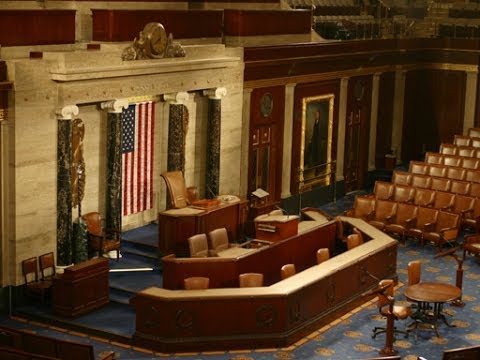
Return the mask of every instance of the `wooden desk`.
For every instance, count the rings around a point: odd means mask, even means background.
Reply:
[[[164,254],[170,254],[174,253],[179,256],[188,256],[188,238],[193,235],[200,233],[207,233],[217,228],[226,227],[230,241],[234,243],[238,239],[243,236],[243,227],[246,221],[248,208],[248,201],[244,200],[240,200],[232,203],[222,202],[217,207],[205,209],[190,207],[179,209],[172,209],[160,212],[158,216],[159,235],[159,249]]]
[[[109,268],[108,259],[102,257],[100,258],[94,258],[86,261],[66,268],[63,274],[59,275],[54,279],[53,292],[53,313],[68,317],[75,317],[79,315],[87,313],[108,303],[109,301]]]
[[[311,266],[288,278],[268,286],[253,288],[217,288],[202,290],[174,290],[152,287],[139,292],[130,301],[136,311],[135,332],[133,337],[134,345],[168,352],[237,349],[244,348],[275,348],[289,346],[318,328],[327,324],[363,303],[366,299],[361,295],[367,290],[377,286],[377,282],[368,273],[378,278],[396,278],[397,241],[359,219],[346,219],[342,216],[342,221],[350,221],[371,239],[359,246],[317,265],[315,259],[316,250],[311,253]],[[219,265],[219,276],[224,277],[227,272],[236,273],[239,269],[235,266],[245,266],[255,271],[267,269],[269,282],[274,274],[279,279],[280,265],[289,255],[295,264],[302,255],[303,243],[292,248],[279,246],[290,243],[288,239],[273,244],[252,254],[235,259],[223,258],[189,258],[176,260],[187,262],[190,269],[192,264],[197,264],[194,270],[200,272],[206,268],[210,259]],[[335,227],[330,221],[325,227],[335,232]],[[259,254],[270,255],[265,257],[257,257]]]
[[[442,312],[444,303],[453,301],[461,297],[462,292],[460,288],[450,284],[433,282],[420,282],[420,283],[408,286],[404,292],[405,297],[410,301],[419,303],[419,309],[425,309],[428,304],[433,304],[433,311],[430,316],[425,311],[421,310],[415,315],[411,316],[417,319],[419,323],[431,325],[437,336],[440,337],[437,325],[439,319],[443,320],[446,325],[450,326]]]

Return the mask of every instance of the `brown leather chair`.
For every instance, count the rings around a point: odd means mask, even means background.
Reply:
[[[479,183],[480,181],[480,170],[467,169],[466,171],[465,180],[467,182],[474,182]],[[480,151],[479,152],[480,154]]]
[[[465,157],[477,157],[477,150],[475,147],[471,146],[458,146],[457,153],[458,156]]]
[[[469,128],[468,131],[467,135],[471,137],[480,137],[480,128],[476,128],[472,127],[473,128]]]
[[[471,142],[471,146],[475,148],[480,148],[480,137],[472,137]]]
[[[451,184],[450,192],[457,194],[464,195],[468,195],[470,191],[471,183],[467,181],[457,180],[453,180],[452,179]]]
[[[363,244],[362,238],[357,234],[349,234],[347,238],[347,250],[350,250],[358,246]]]
[[[187,200],[188,197],[183,174],[181,171],[171,171],[162,173],[161,176],[165,181],[167,187],[169,198],[169,208],[183,208],[188,205]]]
[[[447,192],[437,191],[435,193],[435,200],[433,206],[434,208],[447,211],[448,211],[454,208],[456,194]]]
[[[50,280],[43,280],[39,279],[38,266],[38,261],[36,257],[32,257],[22,261],[22,271],[25,283],[24,285],[25,295],[28,297],[36,299],[40,299],[43,304],[50,298],[51,294],[51,289],[54,283]]]
[[[415,205],[424,206],[433,206],[434,204],[436,192],[432,190],[429,189],[417,188],[415,192],[414,203]]]
[[[219,228],[213,230],[208,233],[209,247],[213,252],[217,253],[230,247],[234,247],[238,245],[229,243],[228,233],[226,228]]]
[[[408,186],[411,184],[412,174],[409,172],[396,170],[393,172],[392,179],[392,183],[396,185],[404,185]]]
[[[398,203],[394,201],[382,200],[377,199],[375,203],[375,210],[372,219],[368,221],[368,223],[383,231],[386,225],[392,222],[392,220],[395,216],[397,208]]]
[[[433,152],[426,152],[425,157],[425,162],[429,164],[443,164],[443,159],[444,155],[439,153]]]
[[[347,216],[358,218],[368,221],[373,215],[375,206],[375,199],[371,197],[363,196],[356,196],[354,202],[353,208],[347,211],[345,214]]]
[[[281,267],[281,278],[282,280],[292,276],[296,274],[296,269],[294,264],[286,264]]]
[[[431,180],[430,188],[431,190],[440,191],[450,192],[451,182],[451,180],[446,178],[442,178],[432,177]]]
[[[328,248],[321,248],[319,249],[318,249],[316,254],[317,264],[321,264],[322,263],[330,258],[330,253]]]
[[[474,228],[476,221],[474,220],[475,202],[475,197],[471,196],[455,195],[455,200],[453,208],[451,210],[452,212],[460,215],[462,224],[462,227],[470,228]]]
[[[395,185],[394,192],[393,200],[398,202],[407,203],[413,203],[415,196],[416,189],[414,187],[405,185]]]
[[[39,263],[41,278],[43,280],[52,280],[56,273],[54,255],[53,251],[48,253],[44,254],[39,257]]]
[[[442,356],[442,360],[476,360],[480,359],[480,345],[474,345],[476,346],[472,346],[461,348],[452,349],[448,350],[444,350]]]
[[[264,277],[263,274],[259,273],[243,273],[239,275],[239,286],[242,287],[259,287],[263,286]]]
[[[421,262],[418,260],[412,260],[407,264],[407,268],[408,286],[416,284],[420,282],[421,280]]]
[[[469,194],[467,195],[474,197],[480,197],[480,183],[471,183],[470,185]]]
[[[455,136],[454,134],[454,139],[453,144],[457,146],[470,146],[471,142],[471,137],[469,136],[465,136],[456,134]]]
[[[378,181],[376,181],[374,187],[374,195],[377,200],[390,200],[393,196],[394,184],[390,182]]]
[[[467,169],[455,167],[448,167],[445,176],[443,176],[453,180],[465,180],[466,176],[466,173]]]
[[[411,186],[412,186],[416,188],[424,188],[429,189],[431,186],[431,177],[427,175],[423,175],[415,174],[412,177]]]
[[[397,209],[395,217],[390,224],[386,224],[384,231],[391,234],[395,234],[401,237],[402,242],[405,242],[405,238],[407,234],[409,229],[415,226],[418,211],[418,207],[415,205],[407,203],[398,203]]]
[[[457,153],[457,146],[453,144],[446,143],[442,143],[440,146],[440,151],[438,151],[442,154],[449,155],[456,155]]]
[[[189,290],[193,290],[208,289],[209,287],[209,278],[207,277],[189,277],[184,279],[184,289]]]
[[[412,237],[418,239],[423,245],[423,235],[431,229],[435,227],[438,218],[439,210],[431,208],[419,206],[418,209],[416,220],[414,225],[406,231],[406,236]]]
[[[435,243],[440,251],[445,243],[449,243],[453,246],[457,245],[457,241],[460,230],[461,221],[459,215],[444,211],[438,211],[437,221],[429,226],[424,226],[423,237],[423,241],[429,241]]]
[[[187,239],[189,247],[190,257],[207,257],[211,255],[211,253],[209,250],[207,236],[207,235],[203,233],[201,234],[197,234],[192,236]]]
[[[427,175],[437,177],[446,177],[448,168],[446,166],[442,165],[440,165],[430,164],[429,166],[428,164],[428,169],[425,175]]]
[[[379,287],[387,286],[383,292],[379,292],[377,296],[377,306],[380,313],[383,317],[385,317],[390,314],[391,310],[395,320],[404,320],[410,317],[412,313],[410,306],[402,306],[394,304],[394,281],[391,279],[386,279],[379,282]],[[386,327],[374,327],[372,338],[374,338],[379,334],[388,332]],[[400,330],[395,327],[393,328],[394,333],[400,333],[405,335],[405,337],[408,337],[408,332],[405,330]]]
[[[117,257],[115,258],[119,261],[121,244],[120,230],[116,229],[104,229],[103,220],[99,212],[90,212],[82,216],[83,221],[86,223],[87,227],[88,241],[89,257],[93,256],[94,252],[98,252],[100,257],[103,253],[107,253],[111,251],[116,251]]]
[[[447,166],[462,167],[463,163],[462,157],[460,157],[457,155],[444,155],[443,161],[443,165]]]
[[[462,160],[461,166],[466,169],[471,169],[475,170],[479,169],[480,165],[480,159],[471,157],[463,157]]]

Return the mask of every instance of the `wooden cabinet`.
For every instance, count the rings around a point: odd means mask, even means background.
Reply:
[[[208,209],[198,209],[189,207],[182,209],[172,209],[159,213],[158,217],[159,231],[159,248],[163,254],[169,254],[174,253],[180,256],[188,256],[188,238],[193,235],[200,233],[207,233],[217,228],[226,227],[230,242],[235,242],[244,237],[244,227],[246,222],[248,210],[248,201],[241,200],[232,204],[226,203],[222,203],[216,207]]]
[[[109,301],[109,270],[108,259],[104,258],[94,258],[67,268],[65,270],[63,274],[59,275],[54,279],[53,294],[53,312],[58,315],[69,317],[75,317],[87,313],[108,303]]]

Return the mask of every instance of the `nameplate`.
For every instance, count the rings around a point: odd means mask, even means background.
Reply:
[[[258,230],[263,231],[275,233],[277,228],[275,225],[265,224],[258,224]]]

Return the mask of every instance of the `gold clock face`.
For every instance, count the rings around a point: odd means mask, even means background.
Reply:
[[[163,26],[159,23],[148,23],[144,29],[144,33],[150,41],[153,56],[154,55],[161,55],[165,52],[167,44],[167,37],[166,32]]]
[[[270,93],[266,93],[262,96],[261,101],[260,110],[263,117],[267,117],[271,115],[273,108],[273,98],[271,94]]]

